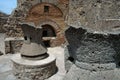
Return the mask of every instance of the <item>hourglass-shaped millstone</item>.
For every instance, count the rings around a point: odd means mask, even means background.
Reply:
[[[25,24],[21,24],[21,27],[23,31],[24,35],[24,44],[23,44],[21,49],[20,54],[15,54],[11,60],[12,60],[13,64],[13,74],[16,76],[17,80],[18,80],[18,77],[21,80],[44,80],[55,74],[56,72],[57,67],[56,66],[56,58],[51,54],[48,55],[47,52],[47,50],[42,41],[42,28],[37,28],[33,25],[26,23]]]
[[[24,44],[23,44],[21,49],[20,52],[22,57],[30,59],[36,59],[34,60],[38,59],[36,60],[40,59],[38,60],[48,57],[47,51],[46,47],[45,47],[43,42],[42,41],[42,28],[37,28],[34,26],[27,24],[22,24],[21,27],[23,31],[24,35]]]

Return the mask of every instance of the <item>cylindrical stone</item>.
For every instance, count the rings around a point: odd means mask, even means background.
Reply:
[[[48,57],[47,52],[46,46],[45,48],[43,41],[42,40],[42,29],[38,28],[34,28],[36,27],[29,24],[22,24],[22,26],[21,24],[24,35],[24,40],[25,38],[24,44],[23,44],[21,49],[20,52],[22,56],[22,57],[26,58],[25,57],[29,59],[34,59],[32,60],[36,59],[34,60],[38,59],[42,59]]]
[[[53,55],[49,55],[49,57],[45,59],[41,60],[33,60],[35,61],[31,60],[28,60],[21,57],[20,54],[15,54],[12,59],[13,65],[13,70],[14,74],[18,79],[23,80],[44,80],[53,75],[54,74],[55,74],[57,68],[56,67],[56,62],[55,64],[56,60],[55,57]]]

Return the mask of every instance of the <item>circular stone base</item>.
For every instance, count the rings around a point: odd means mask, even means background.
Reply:
[[[76,66],[82,69],[90,70],[91,71],[96,70],[94,71],[99,71],[104,70],[102,71],[107,70],[112,70],[116,68],[116,64],[114,63],[107,63],[101,64],[103,63],[99,64],[101,63],[90,63],[80,62],[76,61],[75,64]]]
[[[38,60],[34,61],[36,60],[31,61],[33,60],[28,60],[21,57],[20,54],[15,54],[12,59],[13,65],[13,72],[15,76],[19,79],[24,80],[43,80],[53,75],[54,74],[55,74],[57,68],[56,65],[56,60],[54,56],[52,55],[48,55],[50,56],[45,59],[41,60]]]

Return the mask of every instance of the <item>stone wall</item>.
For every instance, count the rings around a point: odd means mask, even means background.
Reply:
[[[108,72],[115,69],[120,66],[120,50],[119,46],[120,42],[120,13],[119,15],[120,9],[120,1],[116,0],[106,0],[108,1],[102,0],[69,0],[69,10],[68,17],[66,21],[67,23],[70,27],[65,31],[65,35],[67,43],[68,44],[65,49],[65,65],[67,72],[66,76],[65,76],[64,80],[76,80],[83,79],[87,80],[91,77],[91,79],[89,80],[96,80],[96,77],[100,76],[101,77],[102,71],[104,71],[108,70]],[[93,72],[92,77],[89,75]],[[87,72],[89,76],[89,78],[86,74]],[[97,75],[96,76],[97,71],[99,74]],[[90,71],[90,74],[88,72],[86,71]],[[100,78],[100,80],[104,80],[101,78]],[[106,80],[108,79],[103,78]],[[107,75],[106,73],[105,77]],[[116,75],[117,74],[113,75],[116,76]]]
[[[68,5],[69,1],[67,0],[61,1],[63,0],[31,0],[33,1],[29,0],[20,0],[22,1],[18,1],[18,5],[16,9],[12,12],[11,17],[12,19],[13,17],[19,19],[20,21],[24,21],[24,20],[27,16],[29,12],[29,10],[39,4],[39,6],[42,2],[43,6],[46,2],[46,4],[50,4],[55,6],[59,8],[57,9],[60,9],[62,12],[64,16],[64,20],[65,19],[68,12]],[[43,9],[45,8],[41,8],[42,11],[45,11]],[[58,12],[54,13],[57,14],[57,13]],[[55,7],[51,8],[52,9]],[[52,11],[54,11],[53,9]]]
[[[61,28],[59,28],[58,37],[54,40],[49,41],[51,42],[51,46],[58,46],[62,44],[63,42],[64,44],[64,30],[66,26],[65,22],[63,21],[65,21],[68,10],[68,0],[63,1],[61,0],[20,0],[22,1],[18,1],[18,3],[17,7],[12,13],[9,17],[9,19],[7,21],[7,26],[5,26],[6,32],[6,38],[13,37],[23,37],[23,33],[21,29],[21,25],[20,27],[19,23],[24,22],[33,22],[38,25],[45,23],[47,21],[51,21]],[[44,5],[49,5],[50,7],[50,9],[49,16],[44,14],[43,15],[39,14],[44,11]],[[36,19],[35,15],[36,16],[38,17]],[[36,15],[37,13],[39,15]],[[40,27],[39,25],[38,27]],[[56,15],[58,16],[55,16]]]
[[[50,3],[42,2],[44,3],[40,3],[32,7],[29,11],[29,13],[26,19],[27,22],[34,22],[37,26],[39,28],[43,25],[47,24],[52,26],[54,29],[56,33],[56,35],[55,39],[50,39],[50,43],[52,47],[57,46],[61,46],[59,45],[64,44],[65,39],[64,38],[64,31],[67,26],[66,27],[65,20],[65,13],[64,11],[66,11],[68,7],[65,7],[64,10],[61,9],[62,5],[60,6],[59,6],[55,3],[51,3],[51,1],[48,2]],[[49,12],[45,13],[47,12],[44,12],[44,6],[48,6],[49,8]],[[61,2],[57,4],[63,3]]]
[[[105,1],[103,0],[70,0],[69,9],[69,16],[67,22],[68,24],[77,28],[82,27],[86,29],[90,32],[108,33],[111,32],[115,33],[117,28],[117,33],[119,29],[120,31],[120,25],[119,27],[120,19],[120,6],[119,8],[120,4],[120,1],[110,0]],[[116,25],[111,25],[114,24]],[[107,26],[110,25],[112,26]],[[116,26],[118,27],[115,27]]]
[[[5,52],[6,54],[11,53],[12,54],[20,52],[20,50],[22,46],[23,42],[23,38],[6,38],[5,41]]]
[[[0,33],[5,33],[4,25],[8,22],[7,21],[8,15],[7,15],[4,13],[0,12]]]
[[[77,29],[73,27],[69,27],[71,28],[67,29],[65,33],[66,39],[68,43],[67,47],[65,49],[65,62],[66,70],[69,71],[69,69],[70,69],[72,65],[76,65],[76,66],[81,68],[82,69],[93,70],[97,71],[95,70],[108,70],[115,69],[115,68],[120,66],[120,46],[119,48],[120,44],[120,34],[110,34],[104,35],[106,34],[91,33],[87,32],[87,30],[80,28]]]

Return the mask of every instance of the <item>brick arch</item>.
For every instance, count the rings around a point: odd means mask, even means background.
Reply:
[[[51,20],[43,20],[45,21],[41,21],[37,27],[37,28],[41,28],[42,26],[47,24],[52,26],[55,31],[55,33],[57,33],[61,31],[61,29],[57,23]]]
[[[44,21],[40,21],[39,24],[38,26],[37,24],[37,28],[42,28],[42,26],[46,25],[46,24],[51,26],[55,31],[55,35],[56,33],[55,39],[49,39],[50,43],[51,48],[52,47],[59,46],[65,42],[64,36],[61,31],[62,30],[60,26],[55,22],[51,20],[42,20]],[[45,40],[43,39],[43,41],[47,41]]]
[[[63,17],[63,13],[58,7],[53,4],[49,3],[44,3],[46,2],[42,3],[39,3],[33,6],[28,12],[27,18],[33,18],[31,17],[36,18],[43,16],[48,16],[59,17]],[[49,10],[49,12],[44,12],[45,5],[46,6],[48,6]]]
[[[65,26],[65,24],[63,14],[61,10],[62,9],[60,9],[56,6],[54,4],[48,3],[40,3],[38,4],[33,6],[29,11],[25,20],[27,22],[33,22],[36,26],[37,28],[41,28],[42,26],[47,24],[53,27],[54,30],[56,34],[55,38],[50,37],[46,38],[48,37],[43,37],[43,41],[49,40],[51,48],[52,47],[59,46],[64,43],[65,39],[64,37],[63,30]],[[49,12],[44,12],[44,6],[49,6],[50,8],[49,7]]]

